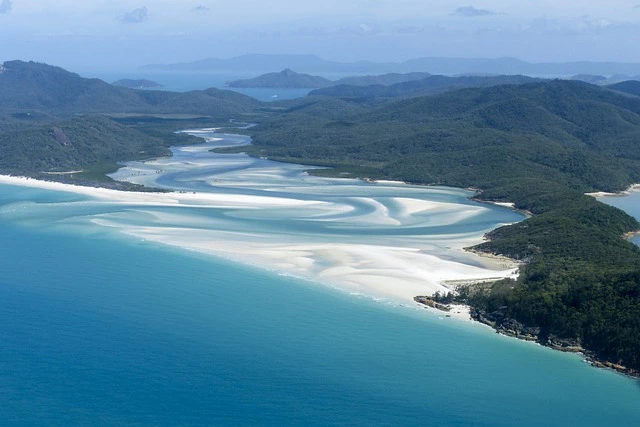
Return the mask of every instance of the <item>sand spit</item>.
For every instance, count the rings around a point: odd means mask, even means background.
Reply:
[[[437,291],[446,292],[457,282],[514,277],[519,266],[506,260],[478,256],[464,251],[464,247],[481,242],[482,236],[475,235],[436,236],[433,241],[422,242],[421,235],[402,240],[398,238],[379,241],[358,240],[348,241],[302,235],[280,234],[264,230],[232,230],[221,227],[207,227],[201,217],[180,213],[168,213],[155,207],[191,207],[221,209],[231,209],[235,212],[276,209],[305,212],[312,208],[317,217],[348,213],[348,208],[323,201],[282,197],[208,192],[179,192],[157,193],[127,192],[101,188],[85,187],[13,176],[0,176],[0,183],[76,193],[89,196],[93,202],[129,207],[134,211],[149,214],[152,219],[147,223],[138,223],[104,215],[95,215],[90,222],[105,227],[113,227],[125,233],[149,240],[213,255],[327,284],[349,292],[404,303],[417,304],[412,299],[417,295],[431,295]],[[392,201],[398,207],[395,219],[389,216],[388,209],[372,203],[373,211],[360,219],[359,225],[376,227],[382,224],[390,226],[399,221],[405,221],[404,215],[444,212],[459,220],[478,214],[473,206],[461,206],[456,211],[455,204],[398,197]],[[468,309],[461,307],[456,310],[455,317],[468,318]],[[448,253],[447,257],[439,256],[444,247]]]

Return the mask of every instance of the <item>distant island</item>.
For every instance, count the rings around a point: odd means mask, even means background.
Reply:
[[[358,99],[371,99],[411,97],[433,95],[459,89],[479,87],[487,87],[511,84],[520,84],[538,82],[544,80],[525,76],[516,75],[512,76],[503,75],[497,76],[467,76],[453,77],[438,75],[430,75],[420,78],[416,75],[421,73],[412,73],[408,75],[404,74],[391,75],[396,79],[386,78],[389,74],[380,76],[366,76],[362,78],[350,78],[342,79],[336,83],[341,81],[352,82],[348,84],[337,84],[333,86],[312,90],[309,95],[314,96],[323,96]],[[369,80],[385,82],[399,81],[398,83],[386,84],[379,83],[366,85]],[[410,77],[418,77],[413,81]]]
[[[471,305],[485,322],[514,335],[524,335],[545,345],[584,349],[597,361],[630,374],[640,373],[640,249],[622,236],[640,229],[638,221],[621,210],[604,204],[584,193],[622,191],[640,180],[640,89],[635,81],[604,87],[573,80],[544,80],[521,76],[446,78],[435,76],[402,84],[391,97],[387,85],[366,86],[367,96],[344,96],[362,87],[342,84],[336,92],[265,104],[237,92],[214,89],[181,93],[135,90],[81,77],[60,68],[34,62],[10,61],[4,62],[0,80],[0,173],[123,189],[133,188],[104,176],[118,168],[118,161],[148,158],[168,154],[168,146],[195,143],[198,139],[174,132],[186,128],[228,126],[229,118],[258,124],[242,131],[253,138],[253,145],[224,149],[298,164],[324,166],[311,173],[324,175],[399,180],[412,183],[478,189],[475,197],[478,201],[508,203],[532,215],[526,220],[488,232],[486,241],[469,249],[478,253],[503,256],[523,262],[519,277],[461,290],[458,296]],[[425,94],[423,81],[441,82],[437,94]]]
[[[239,88],[319,88],[332,85],[331,81],[322,77],[298,73],[286,68],[280,72],[269,73],[250,79],[246,79],[229,81],[225,84],[230,87]]]
[[[350,97],[386,97],[401,96],[404,92],[413,96],[433,94],[449,90],[470,87],[497,86],[503,84],[518,84],[542,80],[522,75],[483,75],[474,74],[453,76],[437,75],[425,72],[395,73],[389,73],[374,75],[357,75],[345,77],[334,81],[318,76],[296,72],[287,68],[281,71],[263,74],[254,78],[233,80],[226,82],[227,87],[238,88],[285,88],[314,89],[311,95],[345,96]],[[578,74],[565,78],[569,80],[577,80],[596,85],[609,87],[624,82],[640,81],[640,75],[632,76],[618,74],[607,77],[602,75]]]
[[[592,84],[603,86],[609,86],[623,82],[630,81],[640,81],[640,75],[631,76],[624,74],[615,74],[610,76],[583,74],[579,74],[574,76],[569,77],[570,80],[577,80]]]
[[[324,88],[342,85],[359,86],[381,85],[386,86],[424,79],[432,75],[425,72],[401,73],[388,73],[380,75],[373,75],[351,76],[342,78],[334,81],[322,77],[299,73],[287,68],[277,73],[267,73],[254,78],[229,81],[225,84],[229,87],[238,88],[296,88],[315,89]]]
[[[132,89],[159,89],[164,86],[154,81],[143,79],[121,79],[112,83],[112,85],[117,86],[124,87]]]
[[[463,58],[429,57],[411,59],[401,62],[380,62],[366,61],[342,62],[327,60],[314,55],[247,54],[231,58],[208,58],[192,62],[168,64],[151,64],[140,67],[145,70],[182,71],[254,71],[260,73],[288,68],[305,73],[347,73],[368,74],[424,72],[447,75],[510,74],[520,74],[541,77],[568,77],[581,74],[612,76],[612,75],[640,76],[640,63],[594,62],[590,61],[533,63],[513,58]]]

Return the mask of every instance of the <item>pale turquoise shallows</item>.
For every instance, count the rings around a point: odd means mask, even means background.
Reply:
[[[138,225],[153,218],[151,208],[137,209],[97,202],[87,196],[2,185],[0,195],[0,425],[363,425],[490,426],[631,426],[640,425],[640,384],[635,380],[587,365],[580,356],[560,353],[536,345],[503,337],[480,325],[444,318],[423,310],[344,293],[325,286],[145,240],[93,222],[104,217]],[[482,214],[469,229],[488,227]],[[297,231],[314,233],[312,228]]]

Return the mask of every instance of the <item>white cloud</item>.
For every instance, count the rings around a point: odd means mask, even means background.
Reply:
[[[465,7],[460,7],[455,10],[451,13],[452,16],[471,17],[487,16],[492,15],[496,15],[496,12],[490,10],[482,9],[475,8],[474,6],[463,6]]]
[[[199,5],[192,9],[192,12],[203,14],[204,14],[210,11],[210,8],[206,6],[202,5]]]
[[[154,62],[192,60],[210,56],[224,57],[253,52],[266,53],[281,52],[314,53],[334,60],[407,58],[419,56],[517,56],[524,59],[547,60],[564,57],[637,61],[635,42],[640,31],[640,0],[564,2],[556,0],[459,0],[455,2],[440,0],[330,0],[317,1],[277,0],[262,3],[255,0],[236,0],[229,2],[206,0],[179,1],[175,0],[99,0],[89,1],[67,0],[0,0],[0,56],[32,58],[52,63],[66,57],[78,64],[87,59],[88,53],[101,48],[105,63],[130,66]],[[113,43],[124,34],[129,38],[117,52],[113,48]],[[64,43],[39,34],[64,36]]]
[[[121,22],[126,23],[140,23],[144,22],[148,20],[148,9],[144,6],[133,10],[122,15],[118,18]]]
[[[584,15],[575,18],[565,19],[552,18],[547,16],[542,16],[535,19],[528,25],[521,28],[523,31],[551,35],[560,35],[599,34],[621,32],[633,32],[638,31],[638,24],[627,22],[595,18],[589,15]]]
[[[1,0],[0,3],[0,13],[5,14],[9,13],[10,12],[12,8],[13,2],[12,0]]]

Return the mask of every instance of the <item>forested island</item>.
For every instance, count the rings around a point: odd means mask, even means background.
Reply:
[[[287,68],[282,71],[264,74],[253,78],[228,81],[225,85],[235,88],[304,88],[308,89],[317,88],[324,88],[344,85],[357,86],[369,86],[378,85],[387,86],[424,79],[432,75],[424,72],[400,73],[388,73],[379,75],[349,76],[333,81],[326,78],[302,73],[299,73]]]
[[[389,92],[371,85],[367,96],[349,96],[360,88],[346,86],[333,93],[317,94],[300,99],[266,104],[241,94],[216,89],[179,93],[116,87],[96,79],[86,79],[49,65],[13,61],[4,63],[0,79],[0,172],[119,188],[124,184],[111,181],[103,175],[117,167],[117,161],[166,155],[168,146],[198,141],[173,131],[193,126],[203,127],[226,124],[230,118],[258,123],[246,131],[253,137],[254,145],[235,149],[275,160],[330,167],[312,172],[324,175],[391,179],[426,185],[443,185],[476,189],[478,201],[513,202],[516,208],[531,212],[530,219],[492,231],[485,242],[470,249],[524,261],[518,280],[502,280],[489,286],[464,289],[458,297],[488,315],[535,329],[540,342],[553,343],[560,339],[581,346],[599,360],[640,370],[640,249],[623,238],[623,234],[640,229],[640,224],[627,214],[584,194],[595,191],[621,191],[640,181],[640,98],[633,95],[634,85],[620,85],[614,90],[576,81],[539,81],[521,77],[495,84],[478,76],[475,86],[462,89],[451,84],[433,94],[408,90]],[[80,171],[71,175],[46,173]]]
[[[114,81],[111,85],[124,87],[134,89],[159,89],[163,87],[160,83],[151,80],[143,79],[119,79],[121,80]]]
[[[226,82],[226,86],[237,88],[317,88],[331,86],[331,81],[323,77],[306,74],[298,73],[287,68],[279,72],[268,73],[251,79],[234,80]]]

